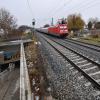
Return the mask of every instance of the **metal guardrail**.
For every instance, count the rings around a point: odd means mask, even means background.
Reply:
[[[21,52],[20,56],[21,54],[20,59],[20,100],[32,100],[32,95],[31,91],[29,78],[28,71],[26,63],[25,52],[24,51],[24,47],[23,43],[21,43],[20,54]]]

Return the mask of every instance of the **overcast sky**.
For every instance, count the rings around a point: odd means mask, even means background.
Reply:
[[[67,18],[66,17],[70,14],[75,13],[81,13],[82,16],[85,21],[86,21],[91,17],[96,17],[100,18],[100,0],[0,0],[0,8],[5,8],[11,12],[11,14],[15,16],[15,18],[17,18],[19,26],[20,25],[31,25],[32,19],[35,18],[37,23],[36,22],[36,26],[41,26],[47,23],[49,23],[50,24],[52,16],[54,18],[54,22],[56,22],[58,18],[59,19],[63,17]]]

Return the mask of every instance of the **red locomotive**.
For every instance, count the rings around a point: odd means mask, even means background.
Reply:
[[[68,29],[66,21],[63,19],[61,20],[59,20],[57,24],[57,25],[44,28],[38,29],[38,31],[48,34],[60,37],[64,37],[68,36]]]

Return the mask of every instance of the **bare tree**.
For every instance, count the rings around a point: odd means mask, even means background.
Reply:
[[[100,21],[99,20],[97,17],[93,18],[91,18],[93,17],[89,18],[88,23],[88,29],[91,30],[93,28],[95,28],[96,23]]]
[[[12,32],[12,30],[16,29],[17,25],[16,23],[16,19],[10,14],[10,12],[3,8],[1,8],[0,11],[0,30],[1,28],[4,32],[5,37],[7,38],[7,34],[13,33]]]
[[[97,17],[93,18],[91,18],[93,17],[89,18],[88,22],[91,22],[93,24],[97,23],[99,20]]]
[[[93,25],[93,24],[90,20],[88,23],[88,29],[91,30]]]

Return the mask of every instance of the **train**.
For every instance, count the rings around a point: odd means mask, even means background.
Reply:
[[[57,24],[55,25],[54,25],[47,27],[38,28],[37,31],[40,32],[48,34],[53,36],[62,37],[67,37],[68,35],[68,28],[67,24],[65,20],[59,20]]]

